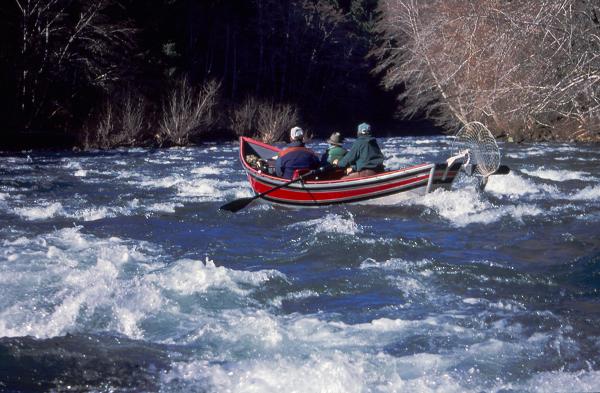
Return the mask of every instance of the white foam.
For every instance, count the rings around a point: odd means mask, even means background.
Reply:
[[[582,149],[580,147],[576,147],[568,145],[564,145],[560,146],[557,146],[552,149],[553,151],[562,152],[580,152]]]
[[[380,262],[370,258],[369,258],[361,262],[360,268],[365,269],[376,268],[390,270],[400,270],[408,272],[409,271],[416,267],[423,267],[431,263],[431,261],[426,259],[419,261],[407,261],[403,259],[395,258],[390,259],[383,262]]]
[[[419,296],[421,301],[424,295],[426,295],[430,292],[430,288],[429,288],[427,283],[422,282],[418,279],[413,277],[395,277],[393,276],[389,278],[394,281],[394,285],[408,297],[412,297]]]
[[[600,385],[600,371],[594,370],[580,370],[582,371],[568,372],[564,371],[542,372],[533,377],[525,386],[521,387],[529,391],[541,393],[554,393],[587,392],[597,392]]]
[[[163,159],[156,159],[148,157],[147,157],[143,159],[145,160],[144,161],[148,163],[162,165],[166,164],[170,164],[170,161]]]
[[[386,155],[387,158],[385,159],[384,164],[386,168],[391,169],[397,169],[413,165],[415,161],[414,160],[414,159],[402,156],[390,155]]]
[[[589,186],[570,195],[569,199],[574,200],[596,200],[600,199],[600,186],[596,185],[597,186]]]
[[[566,170],[548,169],[543,168],[545,167],[541,167],[534,170],[521,169],[521,172],[526,173],[527,175],[536,177],[557,182],[572,180],[592,181],[596,179],[587,172]]]
[[[126,152],[135,153],[144,153],[149,151],[148,148],[140,147],[129,147],[125,148],[121,148]]]
[[[64,158],[60,160],[63,164],[63,168],[70,169],[74,169],[79,170],[82,168],[80,163],[78,161],[74,161],[68,158]]]
[[[152,249],[147,244],[138,242],[134,245],[118,238],[101,239],[80,233],[80,227],[61,230],[32,239],[22,237],[4,243],[4,254],[12,263],[0,266],[3,285],[11,285],[10,293],[4,300],[5,307],[0,311],[0,337],[10,337],[30,335],[41,338],[52,337],[83,329],[97,328],[116,331],[136,339],[147,338],[148,334],[143,326],[144,322],[158,313],[178,313],[171,297],[173,293],[180,297],[215,291],[214,296],[222,297],[223,291],[234,296],[244,296],[254,289],[273,279],[286,280],[284,275],[274,270],[248,271],[238,271],[217,266],[211,261],[178,260],[166,266],[139,249]]]
[[[330,356],[312,356],[305,360],[297,359],[288,359],[281,356],[275,356],[273,360],[251,360],[239,362],[235,367],[231,365],[211,364],[205,361],[199,361],[188,363],[176,363],[173,368],[162,380],[167,383],[181,379],[188,381],[192,381],[208,383],[211,390],[226,392],[262,392],[266,393],[295,392],[309,393],[314,392],[323,392],[358,393],[364,391],[364,373],[362,362],[354,361],[342,354],[334,354]]]
[[[170,188],[176,186],[181,183],[184,182],[184,178],[177,175],[172,175],[160,178],[150,177],[143,177],[141,182],[138,183],[133,181],[129,183],[138,185],[144,188]]]
[[[156,203],[145,206],[137,198],[129,201],[123,206],[94,206],[83,208],[65,208],[59,201],[42,207],[16,208],[16,213],[22,217],[29,220],[39,220],[60,217],[73,218],[71,219],[86,221],[93,221],[120,216],[129,216],[141,212],[174,212],[176,207],[184,206],[180,203]]]
[[[424,205],[432,209],[438,214],[451,222],[454,226],[461,227],[475,223],[483,223],[487,224],[496,222],[506,216],[511,217],[521,222],[524,217],[531,216],[537,216],[543,214],[543,210],[534,205],[522,203],[515,205],[494,206],[488,201],[482,200],[480,195],[472,190],[463,189],[452,191],[446,191],[438,189],[422,198],[411,202]]]
[[[119,179],[132,179],[138,178],[140,177],[138,173],[134,171],[124,170],[118,170],[120,171],[115,171],[110,174],[117,174],[116,178]]]
[[[155,203],[146,207],[146,211],[157,212],[174,213],[176,209],[176,208],[183,207],[183,204],[179,203]]]
[[[297,226],[312,227],[315,233],[334,233],[350,235],[355,235],[362,232],[362,228],[355,221],[353,215],[349,213],[347,218],[340,215],[330,213],[323,217],[296,224],[292,224],[292,227]]]
[[[15,208],[14,211],[20,216],[28,220],[43,220],[51,218],[64,213],[63,207],[60,202],[56,202],[52,203],[45,203],[40,206]]]
[[[402,147],[400,152],[402,155],[417,156],[421,156],[429,154],[433,154],[436,155],[440,153],[439,148],[434,146],[414,146],[410,145],[408,146]]]
[[[129,183],[138,185],[144,188],[174,188],[179,197],[201,201],[211,201],[222,200],[226,197],[230,196],[241,197],[251,196],[252,192],[248,187],[247,182],[224,182],[215,178],[204,178],[205,175],[217,174],[221,172],[218,168],[198,168],[194,175],[185,177],[180,175],[173,175],[157,179],[156,178],[144,177],[141,182],[133,181],[129,181]]]
[[[222,169],[209,166],[211,167],[205,167],[195,168],[190,172],[198,175],[218,175],[222,173]]]
[[[549,153],[550,153],[554,150],[553,148],[549,146],[537,145],[538,146],[528,147],[523,149],[523,148],[519,149],[521,154],[524,154],[525,158],[528,158],[536,156],[545,156]]]
[[[0,312],[0,336],[17,336],[32,335],[36,337],[53,337],[71,331],[80,323],[92,317],[97,308],[114,307],[116,303],[126,300],[126,293],[131,290],[131,285],[121,278],[122,266],[131,260],[143,262],[145,257],[135,250],[127,247],[118,239],[98,240],[81,234],[78,227],[61,230],[41,238],[42,242],[33,241],[33,245],[40,243],[36,248],[43,250],[45,243],[49,243],[44,254],[31,252],[31,241],[23,251],[17,249],[13,250],[18,256],[18,267],[29,270],[28,274],[21,276],[12,295],[12,305]],[[25,291],[29,294],[23,297],[20,291]],[[129,305],[135,309],[139,305]],[[9,271],[3,274],[13,274]]]
[[[488,183],[485,188],[486,192],[490,192],[495,194],[507,196],[513,198],[528,196],[535,198],[546,197],[552,195],[557,196],[559,193],[556,187],[552,185],[542,184],[537,184],[513,172],[506,175],[496,176],[490,176]]]
[[[276,277],[284,279],[284,275],[274,270],[263,270],[255,272],[242,271],[238,271],[216,266],[213,261],[207,258],[205,262],[194,260],[180,260],[168,267],[164,272],[152,279],[164,288],[175,291],[185,295],[205,292],[209,289],[223,288],[241,295],[247,294],[250,290],[242,288],[242,285],[255,287]]]
[[[224,195],[218,187],[223,184],[217,180],[200,178],[178,184],[178,196],[187,197],[195,197],[207,200],[221,199]]]
[[[111,216],[115,216],[109,212],[108,208],[104,207],[90,207],[92,208],[81,209],[70,215],[70,217],[83,220],[84,221],[94,221],[102,219]]]
[[[74,176],[79,177],[86,177],[88,172],[87,170],[79,169],[74,174]]]
[[[423,353],[399,357],[391,356],[381,352],[367,353],[354,350],[342,351],[334,347],[328,350],[314,347],[322,342],[312,341],[300,349],[297,340],[293,342],[282,341],[280,345],[290,345],[301,352],[293,354],[275,351],[263,356],[255,356],[248,360],[210,362],[198,360],[185,363],[181,362],[174,363],[170,371],[164,375],[162,381],[164,385],[187,386],[206,386],[209,390],[233,392],[362,392],[366,391],[389,392],[465,392],[470,390],[459,384],[449,371],[456,361],[453,357],[435,354]],[[380,336],[376,336],[365,340],[371,346]],[[352,348],[352,336],[346,338],[346,344]],[[343,333],[346,325],[340,324]],[[372,336],[373,332],[363,332]],[[326,341],[331,337],[323,336]]]
[[[293,292],[289,293],[284,296],[278,296],[271,300],[269,303],[277,307],[282,307],[283,301],[290,300],[297,300],[315,297],[319,297],[319,293],[313,290],[302,290],[297,292]]]

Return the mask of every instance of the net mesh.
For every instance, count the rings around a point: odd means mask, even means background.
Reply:
[[[470,163],[476,164],[475,171],[481,175],[486,177],[497,171],[500,165],[500,154],[498,146],[495,139],[489,130],[482,123],[476,122],[470,122],[462,127],[455,136],[453,147],[453,151],[457,154],[468,150]]]

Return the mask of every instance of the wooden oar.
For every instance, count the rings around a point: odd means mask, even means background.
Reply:
[[[244,208],[249,204],[256,199],[260,198],[276,190],[287,186],[291,184],[302,180],[312,175],[323,172],[326,168],[322,167],[317,169],[310,171],[298,177],[287,182],[277,186],[269,190],[251,197],[242,198],[234,200],[220,207],[220,210],[224,210],[229,211],[234,213]]]

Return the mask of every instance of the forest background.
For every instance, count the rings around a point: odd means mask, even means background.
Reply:
[[[379,129],[414,133],[433,131],[430,123],[449,133],[469,121],[483,121],[497,137],[515,141],[532,140],[600,141],[600,0],[207,0],[3,0],[0,6],[0,113],[3,122],[0,148],[155,146],[185,145],[213,139],[230,139],[240,135],[256,136],[270,142],[284,139],[288,128],[299,123],[316,136],[325,136],[336,129],[350,136],[358,122],[369,121]]]

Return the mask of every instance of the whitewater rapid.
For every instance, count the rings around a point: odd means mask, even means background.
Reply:
[[[513,169],[509,175],[492,177],[483,193],[472,179],[461,177],[451,191],[441,191],[395,205],[362,205],[303,210],[284,209],[256,203],[235,215],[217,210],[225,201],[253,195],[237,160],[237,145],[231,143],[159,150],[123,149],[109,152],[63,153],[26,152],[0,156],[0,364],[11,364],[0,383],[17,390],[67,390],[67,386],[90,391],[136,390],[170,392],[511,392],[592,392],[600,387],[600,311],[597,294],[600,289],[600,175],[597,146],[552,144],[526,145],[501,144],[503,162]],[[443,137],[380,139],[389,169],[447,158],[451,144]],[[26,372],[35,366],[46,371],[34,378]],[[323,151],[325,143],[312,145]]]

